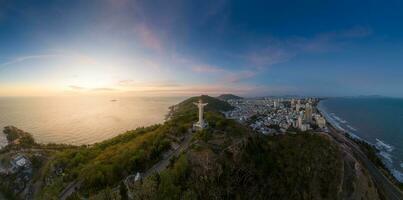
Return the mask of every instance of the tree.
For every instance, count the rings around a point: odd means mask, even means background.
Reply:
[[[120,183],[119,191],[120,189],[120,192],[121,200],[127,200],[128,198],[127,190],[126,186],[123,181]]]

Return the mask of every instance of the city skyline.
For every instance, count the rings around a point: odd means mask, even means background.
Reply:
[[[259,2],[227,1],[223,0],[195,2],[185,1],[152,1],[104,0],[100,1],[0,1],[0,74],[0,96],[109,95],[180,95],[233,93],[245,96],[287,95],[340,96],[371,95],[375,94],[403,98],[403,60],[401,56],[403,52],[403,1],[372,1],[363,3],[359,1],[335,1],[331,2],[315,1]]]

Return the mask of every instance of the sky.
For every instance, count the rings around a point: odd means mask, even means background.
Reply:
[[[288,95],[343,96],[366,95],[378,95],[403,97],[403,1],[394,0],[386,1],[359,1],[351,0],[325,1],[321,0],[303,1],[249,1],[205,0],[201,1],[177,0],[162,1],[146,0],[68,0],[40,1],[0,0],[0,96],[104,95],[154,95],[158,96],[233,93],[246,96]]]

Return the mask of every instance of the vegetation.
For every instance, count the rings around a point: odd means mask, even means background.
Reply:
[[[138,171],[143,171],[148,168],[154,163],[159,160],[162,152],[169,148],[169,142],[163,134],[162,129],[159,129],[160,126],[153,126],[145,128],[140,128],[133,131],[129,131],[119,136],[95,145],[89,148],[85,147],[63,151],[57,154],[52,163],[54,169],[62,168],[66,176],[62,178],[64,183],[59,186],[64,186],[71,181],[78,179],[83,179],[83,183],[82,192],[87,195],[94,193],[106,187],[113,186],[120,182],[123,177],[131,173]],[[61,187],[55,192],[60,192]]]
[[[84,146],[78,148],[65,150],[56,155],[47,174],[51,175],[55,169],[63,169],[64,176],[60,178],[58,183],[44,189],[43,197],[56,195],[69,183],[80,178],[83,182],[80,193],[86,196],[91,196],[108,187],[116,187],[127,175],[139,172],[144,172],[161,159],[162,154],[170,148],[172,142],[179,142],[184,134],[188,132],[196,118],[197,107],[192,103],[198,101],[197,97],[186,100],[177,106],[177,110],[173,111],[171,119],[161,125],[156,125],[144,128],[139,128],[133,131],[129,131],[116,137],[88,147]],[[230,105],[214,98],[206,96],[202,96],[203,101],[210,104],[206,108],[207,113],[206,118],[213,121],[219,115],[218,110],[226,110],[231,109]],[[218,124],[226,124],[221,120],[217,120],[211,124],[213,128]],[[208,112],[213,110],[216,112]]]
[[[15,127],[11,126],[8,126],[4,127],[3,133],[6,134],[7,139],[11,146],[22,147],[29,147],[36,144],[33,137],[30,133],[25,132]]]
[[[208,96],[202,96],[188,99],[173,107],[168,120],[162,124],[129,131],[113,138],[97,144],[66,149],[58,152],[47,166],[47,176],[53,179],[50,184],[46,184],[39,197],[43,199],[56,199],[62,190],[70,183],[74,181],[82,181],[80,190],[69,198],[76,199],[88,197],[101,196],[105,199],[118,195],[120,199],[125,199],[128,193],[133,194],[135,199],[337,199],[338,187],[341,181],[342,167],[340,152],[336,146],[325,137],[317,134],[305,133],[291,134],[267,137],[256,135],[247,127],[224,117],[221,111],[227,111],[234,108],[225,102]],[[162,159],[162,155],[170,149],[172,143],[180,143],[185,134],[190,134],[191,124],[197,120],[197,107],[192,104],[200,99],[208,104],[205,109],[205,119],[210,124],[208,128],[194,133],[190,147],[178,157],[171,159],[169,167],[160,173],[152,175],[139,182],[132,188],[126,189],[122,181],[127,175],[145,171]]]
[[[136,199],[337,199],[338,191],[338,186],[341,181],[342,166],[340,154],[336,146],[327,139],[319,135],[305,133],[307,134],[285,135],[270,137],[260,137],[256,136],[250,137],[232,150],[227,149],[221,152],[215,153],[210,146],[195,148],[179,157],[168,170],[148,178],[135,188]]]
[[[403,191],[403,183],[399,182],[392,174],[389,169],[384,163],[380,157],[378,156],[379,150],[371,144],[370,144],[365,141],[357,139],[352,137],[348,134],[346,133],[345,135],[353,141],[359,145],[360,149],[364,152],[371,162],[375,164],[391,181]]]
[[[234,100],[238,99],[242,99],[243,98],[232,94],[223,94],[217,97],[217,99],[219,99],[223,101],[231,100],[232,99],[236,99]]]

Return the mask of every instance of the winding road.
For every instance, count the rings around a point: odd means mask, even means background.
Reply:
[[[374,181],[380,190],[382,190],[384,195],[386,199],[391,200],[403,200],[403,195],[402,191],[389,180],[375,165],[375,164],[370,161],[366,155],[355,142],[348,138],[342,133],[331,126],[327,126],[329,127],[329,135],[335,139],[338,143],[346,145],[352,150],[356,158],[360,160],[360,161],[367,169],[373,178]]]
[[[159,173],[168,167],[171,158],[175,156],[179,156],[180,154],[181,153],[189,147],[191,139],[193,134],[192,133],[190,129],[188,133],[189,134],[186,134],[184,138],[179,147],[170,153],[158,162],[155,164],[149,169],[143,173],[142,177],[143,179],[155,173]],[[68,197],[75,192],[76,189],[80,188],[82,181],[74,181],[69,184],[59,195],[59,199],[64,200]],[[118,186],[112,189],[112,193],[118,193],[119,191],[119,186],[120,188],[119,184]],[[132,174],[122,179],[125,180],[132,176],[134,176],[137,174]]]

